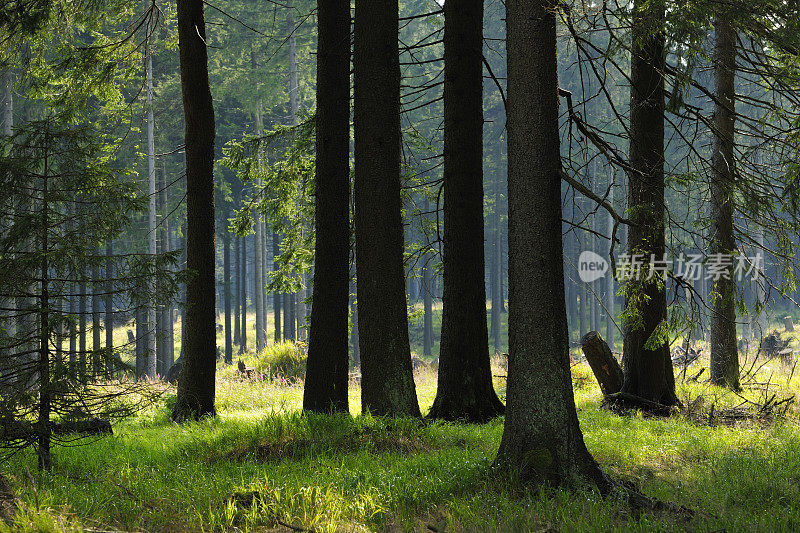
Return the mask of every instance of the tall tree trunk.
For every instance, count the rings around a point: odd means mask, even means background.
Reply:
[[[48,165],[45,157],[44,176],[42,180],[41,223],[41,232],[38,245],[41,252],[41,288],[39,296],[39,322],[38,326],[39,340],[38,353],[39,403],[37,427],[38,435],[37,449],[38,459],[38,466],[40,470],[49,470],[51,466],[51,453],[50,449],[51,427],[50,421],[51,403],[51,385],[49,347],[50,335],[49,299],[48,230],[49,223],[48,188]],[[45,143],[45,154],[49,148]]]
[[[13,78],[12,69],[6,69],[3,74],[3,86],[2,113],[0,116],[0,121],[2,121],[2,136],[9,137],[13,134],[14,120]],[[6,334],[12,339],[16,334],[17,327],[16,307],[14,298],[2,299],[1,306],[9,309],[3,313],[9,317],[4,320],[6,327]]]
[[[87,363],[87,338],[88,298],[87,294],[88,290],[86,278],[87,274],[85,266],[79,266],[78,273],[80,277],[79,286],[79,326],[78,371],[79,383],[86,383]],[[23,309],[30,309],[30,306],[20,307]],[[26,327],[22,331],[29,331]]]
[[[613,351],[615,340],[615,326],[614,322],[615,312],[615,283],[613,275],[607,273],[606,280],[606,341]],[[609,202],[612,206],[614,202],[614,192],[615,186],[613,182],[613,175],[609,173],[609,187],[610,193],[609,198]],[[610,213],[607,215],[607,233],[610,239],[612,236],[614,225],[614,220]],[[610,250],[612,254],[614,253],[615,243],[610,240]]]
[[[494,353],[502,353],[502,329],[501,324],[503,311],[501,302],[502,298],[501,280],[502,272],[501,242],[502,238],[500,216],[500,193],[501,143],[499,139],[496,144],[496,166],[493,187],[494,206],[492,218],[492,240],[493,246],[492,250],[491,289],[491,298],[492,302],[491,313],[491,325]]]
[[[296,309],[295,294],[283,294],[284,316],[284,339],[293,342],[296,340]]]
[[[105,313],[104,324],[106,335],[105,348],[106,370],[106,375],[112,379],[116,370],[116,359],[114,356],[114,342],[113,338],[114,322],[113,299],[114,276],[113,253],[113,241],[109,240],[106,244],[106,248],[105,252],[106,256],[105,275],[106,280],[105,287],[106,292],[104,306]]]
[[[241,284],[240,251],[240,244],[241,238],[235,235],[233,238],[234,241],[232,265],[235,289],[233,291],[233,315],[234,319],[233,334],[233,344],[241,346],[240,314]]]
[[[276,343],[280,343],[283,338],[281,325],[282,315],[281,311],[283,303],[283,298],[279,291],[275,290],[273,294],[274,332],[274,339]],[[280,238],[277,233],[273,232],[272,239],[273,265],[274,270],[278,270],[279,266],[277,259],[279,255]]]
[[[156,216],[157,210],[154,135],[153,86],[153,76],[152,53],[150,47],[150,40],[153,28],[151,24],[152,19],[148,19],[147,29],[148,35],[146,45],[146,50],[147,118],[148,181],[149,214],[148,221],[148,252],[150,256],[150,262],[154,261],[157,250]],[[154,280],[148,280],[148,291],[149,295],[147,307],[147,357],[146,374],[150,379],[155,378],[157,371],[156,336],[156,315],[157,301],[153,298],[154,288]]]
[[[717,13],[715,20],[714,72],[715,76],[714,127],[711,190],[711,255],[720,254],[732,257],[736,249],[733,220],[735,171],[735,84],[736,58],[736,32],[729,22],[729,13]],[[739,389],[739,367],[736,324],[734,267],[732,263],[727,269],[727,274],[712,283],[711,319],[710,376],[712,383],[735,389]]]
[[[354,26],[354,62],[355,215],[360,346],[362,358],[362,409],[377,415],[420,416],[411,363],[404,279],[402,209],[400,171],[401,125],[400,120],[400,69],[398,51],[398,0],[356,0]]]
[[[629,176],[628,205],[634,207],[630,216],[633,223],[629,228],[628,251],[630,255],[641,254],[646,257],[662,258],[665,253],[664,132],[664,94],[665,40],[664,25],[665,13],[664,0],[635,0],[633,10],[631,73],[630,166],[634,169]],[[624,328],[624,383],[622,391],[665,405],[677,405],[674,376],[666,336],[658,337],[659,327],[663,330],[667,315],[665,283],[656,281],[658,274],[651,280],[639,279],[630,281],[625,288],[626,313],[636,313],[641,321],[626,321]],[[636,310],[630,308],[638,303]]]
[[[560,146],[558,128],[557,76],[555,0],[507,0],[508,100],[507,122],[509,155],[508,177],[509,227],[509,321],[510,343],[506,417],[503,434],[496,463],[514,473],[516,478],[528,483],[579,486],[589,483],[605,486],[605,477],[585,447],[575,408],[571,382],[563,274],[561,224]]]
[[[231,290],[232,286],[231,279],[231,247],[230,245],[231,235],[226,226],[223,236],[223,258],[224,298],[225,322],[224,326],[225,332],[225,354],[224,356],[226,364],[232,364],[233,348],[231,318]],[[227,221],[228,216],[224,217]]]
[[[444,227],[443,315],[440,348],[437,394],[428,417],[449,420],[485,422],[503,413],[504,407],[494,391],[490,366],[486,309],[483,199],[483,87],[482,83],[483,69],[483,0],[465,0],[459,3],[449,2],[444,5]]]
[[[215,128],[213,103],[209,87],[203,6],[203,0],[178,0],[177,11],[182,91],[185,120],[187,203],[187,268],[194,273],[186,288],[186,327],[184,361],[179,383],[177,399],[172,414],[173,420],[180,421],[214,413],[216,354],[215,310],[214,181],[214,146]]]
[[[241,245],[241,250],[240,263],[241,271],[239,287],[240,294],[241,308],[240,347],[239,353],[244,353],[247,348],[247,267],[247,241],[246,237],[240,237]]]
[[[99,248],[96,244],[93,249],[93,253],[95,257],[95,261],[92,267],[92,336],[93,340],[92,349],[92,375],[96,379],[102,376],[102,340],[102,335],[101,314],[100,310],[101,304],[102,281],[100,275]]]
[[[266,346],[264,306],[265,287],[264,272],[264,234],[264,226],[261,213],[257,211],[254,212],[255,222],[255,244],[254,253],[255,295],[254,302],[256,314],[256,351],[260,353]],[[263,135],[263,128],[261,102],[259,101],[255,116],[256,118],[256,127],[257,135]],[[260,178],[257,186],[261,186]]]
[[[432,254],[426,252],[423,257],[422,275],[423,305],[423,355],[427,358],[432,357],[433,341],[433,288],[431,270]]]
[[[351,326],[350,337],[350,344],[352,348],[352,365],[360,370],[361,362],[358,328],[358,322],[357,303],[354,296],[356,289],[355,284],[351,284],[350,293],[350,302],[349,300]]]
[[[350,0],[331,0],[318,4],[317,99],[315,249],[315,263],[309,343],[303,405],[304,410],[321,412],[334,411],[349,412],[348,399],[348,324],[350,221],[349,214],[350,192],[349,159],[350,30]]]
[[[298,125],[298,120],[297,116],[299,109],[299,92],[296,45],[295,32],[296,31],[294,13],[293,2],[290,0],[287,3],[287,24],[289,55],[289,84],[290,116],[291,125]],[[305,273],[300,273],[300,288],[294,296],[296,321],[297,323],[295,335],[296,339],[302,341],[306,339],[305,333],[306,327],[306,316],[307,312],[305,300],[305,288],[307,285]]]

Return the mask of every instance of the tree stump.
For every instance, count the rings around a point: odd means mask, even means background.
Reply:
[[[783,318],[783,320],[786,332],[793,332],[794,330],[792,318],[791,316],[787,316]]]
[[[590,331],[581,338],[580,342],[582,350],[597,380],[604,395],[608,395],[616,393],[621,390],[623,382],[623,372],[619,364],[613,355],[608,345],[597,331]]]

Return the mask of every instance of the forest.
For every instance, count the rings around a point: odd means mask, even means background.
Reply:
[[[800,531],[800,284],[800,2],[785,0],[1,0],[0,10],[0,532],[667,531]]]

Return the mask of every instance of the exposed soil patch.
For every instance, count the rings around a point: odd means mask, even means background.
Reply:
[[[6,521],[12,518],[15,514],[18,508],[19,501],[15,496],[7,480],[0,474],[0,520]]]

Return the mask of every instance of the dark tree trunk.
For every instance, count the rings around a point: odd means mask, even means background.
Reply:
[[[483,0],[466,0],[456,3],[445,3],[444,52],[444,228],[443,314],[440,349],[437,393],[428,418],[485,422],[503,413],[504,408],[493,388],[489,354],[486,306],[483,207],[483,88],[482,84],[483,68]]]
[[[307,364],[303,406],[304,410],[320,412],[336,411],[349,412],[348,399],[348,324],[350,222],[349,214],[350,192],[349,157],[350,33],[350,0],[331,0],[318,4],[317,100],[316,159],[315,262]]]
[[[102,336],[101,313],[100,309],[101,305],[102,280],[100,275],[99,246],[94,246],[93,251],[96,260],[92,266],[92,338],[93,342],[92,351],[92,375],[96,379],[103,375],[102,366]]]
[[[183,104],[185,117],[187,230],[187,268],[194,274],[186,286],[186,303],[185,346],[182,372],[180,376],[177,399],[172,414],[174,420],[179,421],[214,414],[216,355],[215,322],[214,181],[213,177],[215,128],[213,103],[209,88],[203,0],[178,0],[177,11]]]
[[[241,271],[239,286],[241,309],[240,344],[239,353],[244,353],[247,348],[247,241],[246,237],[240,237],[241,247],[240,263]]]
[[[79,322],[78,371],[79,383],[86,383],[87,345],[87,325],[88,303],[86,276],[86,267],[82,266],[77,270],[80,277],[79,286]]]
[[[273,293],[274,333],[274,339],[277,344],[283,339],[281,324],[281,310],[283,302],[282,296],[276,289]],[[273,261],[273,268],[278,271],[279,265],[277,261],[280,250],[279,251],[280,241],[279,236],[273,232],[272,241]]]
[[[714,64],[716,97],[715,101],[711,191],[711,217],[710,253],[733,256],[736,250],[733,217],[734,204],[735,160],[734,148],[735,136],[735,82],[736,60],[736,32],[729,22],[727,14],[717,14],[714,25],[715,31]],[[734,268],[732,264],[727,269],[727,275],[712,283],[711,320],[710,367],[710,378],[712,383],[735,389],[739,389],[739,368],[736,325]]]
[[[491,325],[494,353],[502,352],[502,330],[501,326],[503,309],[502,302],[502,289],[501,284],[502,270],[501,241],[502,237],[500,219],[500,193],[501,143],[498,139],[496,146],[496,170],[493,183],[494,208],[492,218],[492,243],[491,294],[492,305],[491,310]]]
[[[496,463],[514,473],[515,478],[527,483],[578,486],[592,483],[605,487],[605,477],[585,447],[575,408],[570,371],[569,346],[564,298],[561,225],[560,145],[558,127],[557,74],[555,0],[507,0],[508,111],[509,293],[509,321],[510,343],[506,417],[503,434]]]
[[[432,258],[430,253],[426,253],[423,259],[422,274],[423,296],[423,355],[426,357],[432,357],[433,341],[433,292],[431,269]]]
[[[114,343],[113,338],[114,322],[113,299],[113,279],[114,275],[113,260],[113,241],[109,240],[106,244],[106,258],[105,275],[106,279],[105,290],[105,315],[104,324],[106,335],[105,347],[106,373],[107,377],[113,377],[116,370],[116,359],[114,356]]]
[[[620,391],[622,386],[624,377],[623,372],[618,362],[614,357],[610,348],[597,331],[591,331],[580,339],[581,348],[597,380],[604,395],[614,394]]]
[[[284,321],[283,330],[283,338],[287,341],[295,341],[295,311],[294,294],[283,294]]]
[[[400,69],[398,51],[398,0],[356,0],[354,28],[354,62],[355,216],[357,260],[359,328],[362,363],[362,409],[377,415],[420,416],[411,364],[403,263],[403,236],[400,170],[401,128],[400,119]]]
[[[232,364],[233,349],[231,315],[231,291],[232,287],[231,278],[231,245],[230,247],[231,233],[224,227],[223,245],[224,295],[225,322],[224,326],[225,332],[225,354],[224,356],[226,364]]]
[[[233,329],[233,344],[241,346],[240,314],[241,280],[240,257],[240,244],[241,238],[238,236],[233,236],[234,242],[232,266],[234,272],[233,307],[233,317],[234,322]]]
[[[629,229],[627,253],[659,258],[665,254],[664,123],[664,57],[665,43],[664,24],[665,10],[663,0],[635,0],[632,33],[631,80],[630,166],[634,169],[629,176],[628,206],[637,206],[630,214],[633,224]],[[639,314],[641,321],[636,323],[629,320],[624,324],[623,358],[625,379],[622,391],[655,402],[670,406],[679,404],[675,391],[674,376],[666,338],[657,338],[652,336],[667,318],[665,285],[656,281],[657,273],[652,280],[640,279],[630,281],[625,289],[626,312]],[[630,309],[634,302],[639,302],[638,309]]]

